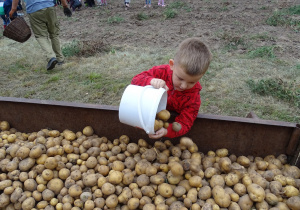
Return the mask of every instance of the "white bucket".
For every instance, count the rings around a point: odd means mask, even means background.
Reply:
[[[156,89],[151,86],[144,86],[128,85],[125,90],[122,96],[119,108],[119,118],[120,122],[131,126],[138,127],[144,129],[147,134],[154,134],[154,126],[156,114],[162,110],[166,109],[167,101],[167,91],[163,88]]]

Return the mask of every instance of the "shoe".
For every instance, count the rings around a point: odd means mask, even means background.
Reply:
[[[158,6],[161,6],[160,2],[159,4],[158,2]]]
[[[57,65],[62,65],[66,62],[62,61],[58,62],[60,61],[58,61]]]
[[[151,6],[149,3],[148,7],[150,8]]]
[[[162,5],[162,7],[165,7],[165,5]]]
[[[143,7],[146,8],[148,6],[146,5]]]
[[[54,57],[50,59],[47,65],[47,70],[52,70],[58,62],[56,58]]]

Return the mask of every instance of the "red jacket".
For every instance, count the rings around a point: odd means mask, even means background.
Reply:
[[[175,121],[181,124],[182,128],[181,130],[177,132],[173,131],[171,122],[170,124],[167,130],[168,130],[166,137],[172,138],[184,135],[190,130],[197,116],[200,106],[201,102],[200,97],[200,91],[202,88],[199,82],[198,82],[190,89],[184,91],[180,91],[174,90],[172,79],[172,75],[173,71],[171,70],[169,65],[161,65],[159,66],[155,66],[149,70],[141,73],[133,77],[131,84],[142,86],[150,85],[150,81],[154,78],[158,78],[164,80],[169,89],[167,93],[168,94],[167,103],[167,110],[174,111],[180,114],[175,118]]]

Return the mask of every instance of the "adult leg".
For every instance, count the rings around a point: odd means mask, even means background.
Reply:
[[[47,8],[47,13],[46,15],[47,19],[47,23],[50,40],[51,40],[52,48],[55,54],[58,61],[59,62],[60,62],[64,61],[64,57],[62,53],[60,44],[59,35],[60,30],[55,8],[53,7],[49,7],[51,8]]]
[[[52,48],[52,45],[50,40],[49,37],[47,25],[46,10],[48,8],[45,8],[33,13],[28,14],[30,22],[31,27],[36,39],[44,52],[45,52],[47,60],[48,61],[52,58],[56,56]]]

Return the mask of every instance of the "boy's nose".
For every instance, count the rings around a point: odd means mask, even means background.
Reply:
[[[184,81],[183,84],[182,82],[180,88],[184,90],[186,89],[187,85]]]

